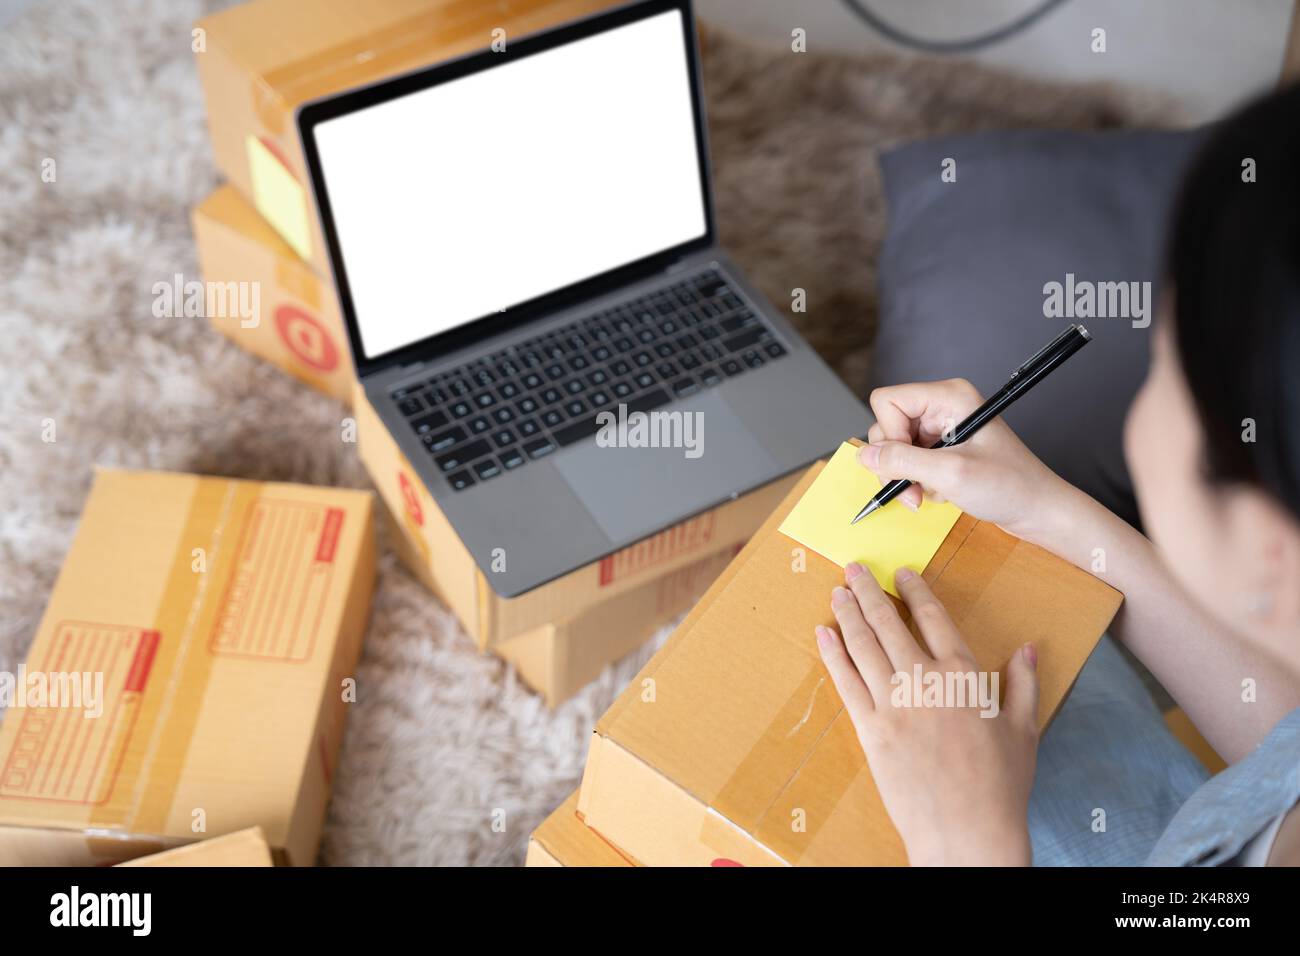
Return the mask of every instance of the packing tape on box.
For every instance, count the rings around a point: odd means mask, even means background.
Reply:
[[[864,762],[853,767],[844,760],[831,765],[843,771],[822,779],[815,795],[816,805],[791,808],[800,811],[797,831],[787,820],[791,836],[778,847],[769,847],[757,834],[814,752],[833,733],[850,733],[851,723],[829,675],[809,638],[808,668],[799,681],[797,687],[771,719],[760,736],[712,798],[699,835],[700,843],[728,861],[735,850],[735,830],[742,830],[755,844],[796,866],[859,775],[868,773]],[[995,579],[1018,543],[1012,538],[996,536],[997,545],[986,552],[996,567],[980,586],[965,592],[945,591],[944,600],[956,619],[974,604]],[[981,523],[967,515],[962,515],[922,573],[925,580],[933,586]],[[759,809],[745,809],[748,794],[774,792],[761,781],[771,775],[771,766],[783,763],[794,766],[793,772],[775,791],[771,800]],[[806,728],[816,734],[811,740],[801,739]]]
[[[54,598],[63,613],[47,619],[29,668],[49,674],[89,673],[95,680],[96,712],[55,703],[32,705],[10,715],[0,788],[8,811],[10,800],[34,803],[33,812],[19,814],[7,838],[20,849],[38,846],[28,834],[49,830],[54,848],[33,858],[74,861],[78,844],[94,859],[124,858],[157,843],[186,842],[195,810],[224,815],[230,809],[203,805],[230,746],[246,741],[265,721],[268,688],[278,688],[281,669],[258,666],[313,663],[321,660],[320,630],[337,593],[339,550],[353,510],[326,498],[280,493],[276,486],[227,479],[187,477],[180,492],[157,501],[158,514],[94,522],[99,545],[69,555],[79,577],[130,548],[140,557],[115,568],[110,580],[130,582],[126,601]],[[335,724],[322,734],[322,752],[340,726],[341,699],[334,704]],[[61,805],[58,813],[39,813],[39,803]],[[369,585],[350,578],[349,609],[356,588]],[[219,691],[223,707],[219,713],[210,706]],[[360,620],[348,626],[359,641]]]
[[[130,827],[132,832],[163,833],[185,762],[215,658],[205,646],[221,605],[216,596],[225,593],[238,562],[219,560],[226,548],[233,550],[248,524],[260,492],[259,485],[216,479],[199,479],[174,555],[169,578],[153,622],[153,646],[147,660],[139,655],[123,686],[124,693],[140,693],[139,708],[131,725],[148,731],[147,745],[131,747],[129,739],[122,741],[123,752],[113,776],[137,781],[132,792],[110,792],[102,803],[92,806],[89,822],[91,828]],[[162,694],[145,695],[144,684],[151,670],[175,675]],[[194,548],[204,547],[204,570],[197,574],[194,565]]]
[[[135,696],[130,724],[105,747],[107,778],[91,777],[87,788],[106,787],[103,799],[92,802],[86,831],[159,834],[168,832],[174,801],[217,660],[222,657],[293,663],[310,659],[316,645],[314,609],[324,600],[346,514],[330,504],[280,499],[259,483],[199,477],[178,541],[163,595],[150,629],[143,632],[121,686],[124,697]],[[168,676],[162,692],[145,693],[151,672]],[[114,785],[121,779],[135,781],[129,790]],[[258,590],[258,580],[274,581]]]
[[[290,122],[295,106],[344,90],[359,87],[439,61],[489,48],[497,36],[494,31],[514,28],[522,36],[580,12],[593,12],[606,4],[567,4],[557,0],[535,0],[529,4],[502,0],[490,5],[479,0],[450,0],[445,5],[358,34],[348,41],[336,44],[254,77],[250,92],[252,110],[267,135],[248,134],[244,143],[255,207],[268,220],[303,259],[312,259],[314,234],[308,194],[302,171],[288,158],[297,148]],[[562,8],[564,16],[557,16],[554,8]]]
[[[290,133],[287,121],[295,105],[406,70],[430,60],[429,51],[435,51],[439,60],[458,51],[489,47],[492,29],[503,26],[514,11],[509,1],[486,5],[479,0],[455,0],[434,11],[426,11],[386,25],[266,72],[255,80],[252,92],[254,111],[266,130],[279,137]]]
[[[275,271],[275,279],[280,288],[290,295],[296,298],[314,312],[319,313],[322,309],[322,292],[323,286],[321,278],[310,271],[304,264],[284,259],[277,259]]]

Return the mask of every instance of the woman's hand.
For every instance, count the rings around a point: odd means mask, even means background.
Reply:
[[[1038,686],[1034,646],[1025,645],[1008,664],[1005,702],[998,711],[998,687],[987,677],[990,694],[966,694],[965,707],[941,696],[939,707],[921,697],[922,687],[911,687],[911,701],[905,697],[919,664],[922,672],[975,674],[974,685],[979,686],[976,660],[924,579],[909,569],[898,570],[897,585],[930,652],[918,645],[893,604],[870,573],[853,562],[846,567],[847,588],[835,588],[830,603],[844,639],[827,627],[817,627],[817,641],[824,661],[853,722],[883,803],[903,840],[912,865],[1029,865],[1031,857],[1027,826],[1027,807],[1036,763]],[[991,709],[997,716],[980,716]]]
[[[899,495],[899,501],[914,510],[921,504],[922,492],[936,500],[949,500],[974,517],[993,522],[1013,535],[1032,540],[1039,535],[1061,497],[1074,490],[1047,467],[1017,437],[1001,418],[993,420],[963,444],[944,449],[929,448],[983,403],[978,391],[967,380],[951,380],[874,389],[869,401],[877,420],[868,433],[869,444],[860,449],[858,461],[877,475],[882,483],[902,477],[917,483]]]

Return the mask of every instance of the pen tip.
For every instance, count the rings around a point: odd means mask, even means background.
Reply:
[[[861,520],[876,510],[879,506],[877,502],[873,500],[866,505],[851,521],[851,525],[855,525]]]

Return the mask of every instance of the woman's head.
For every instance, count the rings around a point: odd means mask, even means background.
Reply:
[[[1129,416],[1125,446],[1147,529],[1183,582],[1218,616],[1246,631],[1260,631],[1285,641],[1300,634],[1300,86],[1258,101],[1216,127],[1186,176],[1174,217],[1168,256],[1168,292],[1156,333],[1151,370]]]

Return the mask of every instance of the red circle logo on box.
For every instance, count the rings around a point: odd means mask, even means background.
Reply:
[[[339,365],[339,351],[329,334],[317,319],[302,309],[291,305],[278,307],[275,313],[276,328],[281,339],[289,350],[303,363],[315,369],[325,372],[333,371]]]
[[[399,472],[399,487],[408,515],[417,526],[423,526],[423,513],[416,490],[404,472]]]

